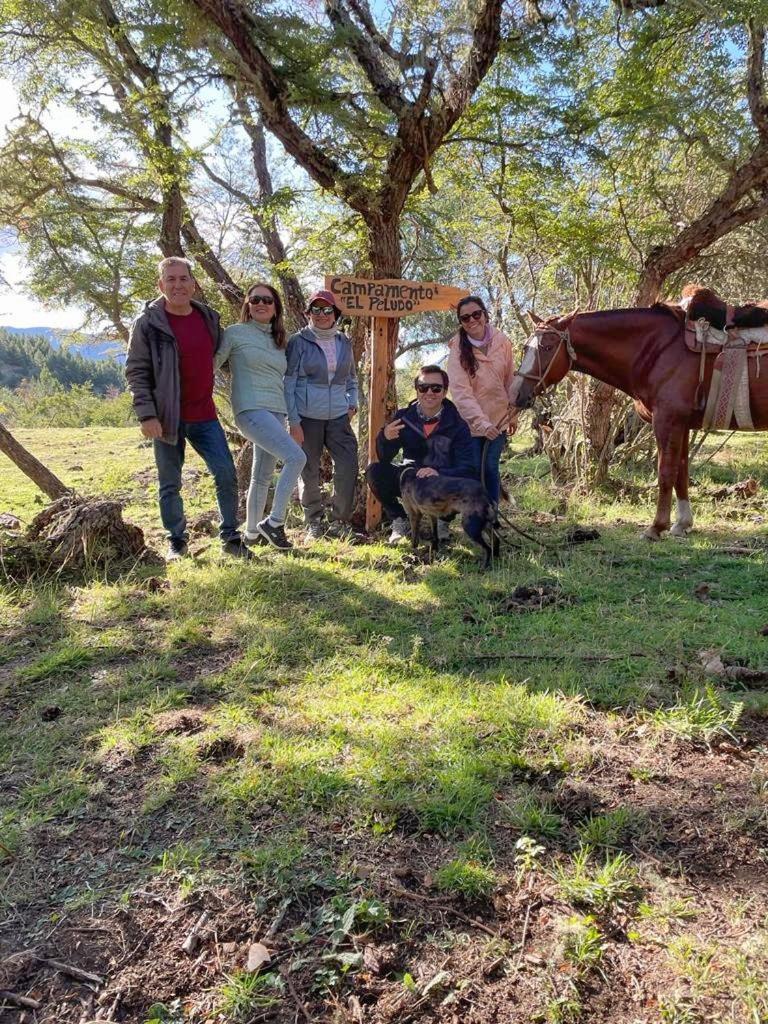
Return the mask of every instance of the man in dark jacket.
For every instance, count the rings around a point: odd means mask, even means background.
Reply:
[[[187,554],[188,535],[180,490],[186,441],[198,452],[214,477],[221,520],[220,533],[224,552],[247,559],[252,556],[237,530],[238,490],[234,463],[213,402],[214,371],[213,358],[222,338],[218,312],[193,298],[196,286],[190,262],[180,257],[170,257],[160,261],[158,287],[162,297],[146,304],[145,311],[132,323],[125,373],[143,436],[153,441],[159,481],[160,516],[168,535],[167,559],[177,559]]]
[[[405,464],[418,466],[417,476],[440,475],[458,477],[476,478],[472,441],[469,428],[452,402],[445,398],[449,382],[447,373],[438,366],[429,365],[422,368],[415,380],[417,398],[406,407],[397,411],[394,418],[379,433],[375,443],[379,461],[369,465],[366,475],[371,490],[380,501],[392,527],[389,543],[396,544],[407,538],[410,532],[409,522],[400,500],[400,475]],[[403,465],[393,465],[392,460],[402,450]],[[439,523],[443,540],[447,531],[447,523]]]

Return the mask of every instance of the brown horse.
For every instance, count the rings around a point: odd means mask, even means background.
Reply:
[[[535,396],[561,380],[573,368],[621,390],[634,399],[638,414],[652,424],[658,447],[658,497],[655,519],[643,534],[650,540],[657,540],[669,528],[673,485],[677,496],[677,519],[670,533],[684,537],[694,524],[688,494],[688,463],[689,431],[702,426],[703,412],[700,406],[700,356],[687,348],[684,340],[685,316],[682,307],[657,304],[652,307],[578,313],[542,320],[534,316],[535,331],[527,343],[517,377],[514,404],[520,408],[530,408]],[[759,359],[748,359],[752,417],[755,430],[768,430],[768,366],[758,375]],[[703,394],[708,393],[715,355],[705,356]]]

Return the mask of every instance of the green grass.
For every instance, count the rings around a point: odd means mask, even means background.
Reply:
[[[5,587],[0,590],[0,863],[9,880],[0,889],[0,915],[11,905],[32,949],[60,914],[132,906],[130,894],[156,885],[170,904],[189,905],[224,886],[257,915],[262,929],[284,909],[297,983],[309,1003],[352,984],[367,939],[412,950],[458,946],[462,918],[422,921],[432,907],[461,909],[464,899],[497,930],[494,908],[510,898],[517,921],[540,888],[581,914],[551,940],[569,977],[600,987],[610,975],[615,934],[606,923],[626,916],[638,957],[661,944],[674,974],[696,974],[702,1000],[724,991],[750,1022],[763,1013],[765,953],[743,941],[726,958],[720,946],[708,974],[680,938],[716,913],[687,885],[673,851],[653,844],[688,814],[696,757],[714,759],[717,740],[737,742],[768,709],[765,692],[735,690],[702,676],[698,651],[717,646],[722,658],[761,669],[767,664],[768,572],[764,556],[733,557],[724,546],[763,539],[764,529],[738,501],[713,504],[693,494],[698,530],[686,541],[649,545],[637,535],[650,516],[651,492],[637,492],[638,478],[627,478],[624,491],[569,495],[550,486],[541,459],[511,458],[507,470],[520,524],[554,546],[507,548],[493,572],[484,573],[463,541],[429,567],[384,546],[325,541],[287,557],[261,548],[250,566],[222,561],[209,538],[193,541],[198,558],[170,566],[159,590],[137,575],[73,586]],[[66,480],[84,490],[105,488],[129,501],[125,514],[161,540],[150,454],[134,430],[20,431],[20,438]],[[242,961],[223,967],[200,1017],[250,1020],[287,1000],[280,973],[238,974]],[[750,806],[715,808],[729,842],[754,844],[764,832],[765,774],[758,761],[745,768]],[[765,488],[758,438],[746,437],[696,472],[699,492],[755,471]],[[587,986],[553,989],[542,971],[540,1020],[588,1019]],[[551,582],[566,599],[539,612],[511,614],[504,602],[516,586]],[[41,505],[15,469],[1,462],[0,487],[8,510],[27,518]],[[558,544],[566,528],[577,521],[599,526],[600,541],[570,548]],[[185,490],[191,515],[214,505],[205,472]],[[395,867],[412,872],[402,883],[414,904],[394,903],[388,891]],[[415,961],[385,969],[381,977],[417,975]],[[710,581],[712,600],[702,603],[695,589]],[[669,995],[668,1014],[689,1012]],[[168,1020],[182,1011],[166,1000]]]
[[[274,971],[263,974],[251,974],[241,971],[230,976],[222,987],[219,1008],[225,1019],[239,1024],[250,1020],[256,1011],[273,1007],[280,1002],[284,985],[281,978]]]
[[[440,866],[435,875],[434,883],[437,889],[446,893],[460,896],[468,900],[490,897],[500,880],[492,867],[492,857],[486,842],[479,837],[472,837],[459,847],[457,857]]]
[[[607,855],[601,859],[592,859],[588,848],[582,846],[567,863],[556,867],[555,875],[562,898],[574,905],[600,913],[610,913],[634,900],[640,892],[636,869],[626,854]]]

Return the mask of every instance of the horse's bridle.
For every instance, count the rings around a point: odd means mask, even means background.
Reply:
[[[518,369],[516,376],[534,381],[534,387],[537,392],[544,389],[546,379],[564,345],[569,361],[568,372],[572,369],[577,361],[577,355],[572,343],[568,329],[560,330],[554,326],[545,324],[534,328],[533,335],[540,339],[547,334],[555,334],[559,340],[558,346],[543,373],[541,367],[541,351],[538,345],[536,350],[537,356],[537,373],[521,373]]]

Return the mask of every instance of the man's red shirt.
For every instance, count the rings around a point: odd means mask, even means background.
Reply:
[[[180,419],[184,422],[201,422],[215,419],[217,415],[213,399],[214,373],[213,361],[214,341],[201,312],[193,308],[192,313],[185,315],[172,314],[166,310],[168,321],[177,341],[179,360],[181,399]]]

